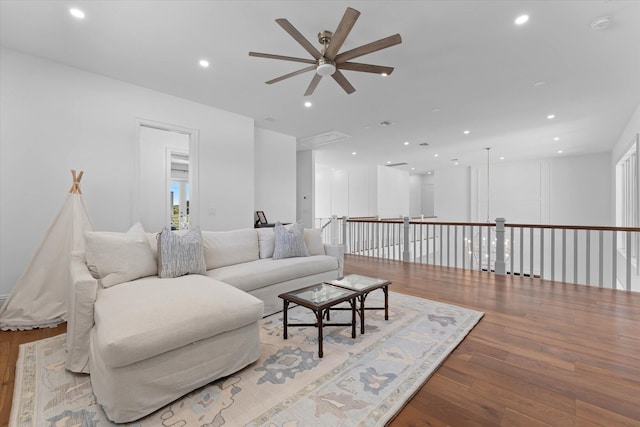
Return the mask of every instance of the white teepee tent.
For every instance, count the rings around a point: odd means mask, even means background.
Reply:
[[[72,169],[73,184],[62,207],[52,223],[39,247],[4,305],[0,310],[0,330],[29,329],[40,327],[52,327],[66,320],[70,275],[69,270],[72,251],[84,251],[83,231],[92,229],[87,209],[79,185],[83,172],[76,175],[76,171]]]

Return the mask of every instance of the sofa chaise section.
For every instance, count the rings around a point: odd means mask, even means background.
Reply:
[[[260,353],[259,334],[259,322],[263,313],[262,301],[232,286],[204,276],[191,275],[171,279],[143,278],[130,283],[99,290],[95,306],[95,325],[91,333],[90,350],[92,387],[98,400],[111,420],[121,423],[134,420],[158,409],[190,391],[221,377],[234,373],[257,359]]]

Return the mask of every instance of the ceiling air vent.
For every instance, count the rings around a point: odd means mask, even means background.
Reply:
[[[409,164],[406,162],[400,162],[398,163],[387,164],[385,165],[389,167],[393,167],[407,165]]]
[[[347,134],[337,131],[329,131],[320,134],[306,137],[297,140],[298,150],[308,150],[316,148],[341,141],[351,138],[351,136]]]

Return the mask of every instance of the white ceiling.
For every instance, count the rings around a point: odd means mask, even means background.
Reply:
[[[460,167],[486,161],[485,147],[491,147],[492,162],[503,156],[508,161],[558,156],[557,150],[563,150],[563,156],[609,151],[640,101],[640,1],[605,0],[569,1],[269,1],[114,1],[0,0],[0,43],[5,46],[128,82],[254,118],[258,126],[302,138],[330,131],[346,132],[351,138],[318,149],[317,159],[323,164],[337,169],[354,166],[404,162],[417,173],[453,166],[450,159],[459,158]],[[341,52],[399,32],[404,43],[360,58],[356,61],[396,67],[389,77],[344,70],[344,74],[358,91],[349,96],[330,78],[323,78],[311,99],[313,106],[305,109],[303,95],[313,75],[309,72],[269,86],[263,82],[304,67],[300,63],[248,57],[249,50],[310,59],[309,54],[273,21],[285,17],[314,45],[320,30],[334,31],[348,5],[362,12]],[[611,17],[611,27],[593,32],[590,23],[603,16]],[[68,7],[80,7],[87,15],[82,22],[70,16]],[[528,24],[515,26],[514,19],[523,12],[531,16]],[[203,70],[197,63],[202,57],[211,61],[211,67]],[[381,121],[392,121],[393,126],[379,126]]]

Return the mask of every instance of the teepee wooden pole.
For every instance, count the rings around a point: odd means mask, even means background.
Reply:
[[[69,191],[71,193],[83,194],[80,188],[80,182],[83,175],[83,171],[80,171],[79,174],[76,174],[76,170],[72,168],[71,172],[73,179],[73,183]]]

